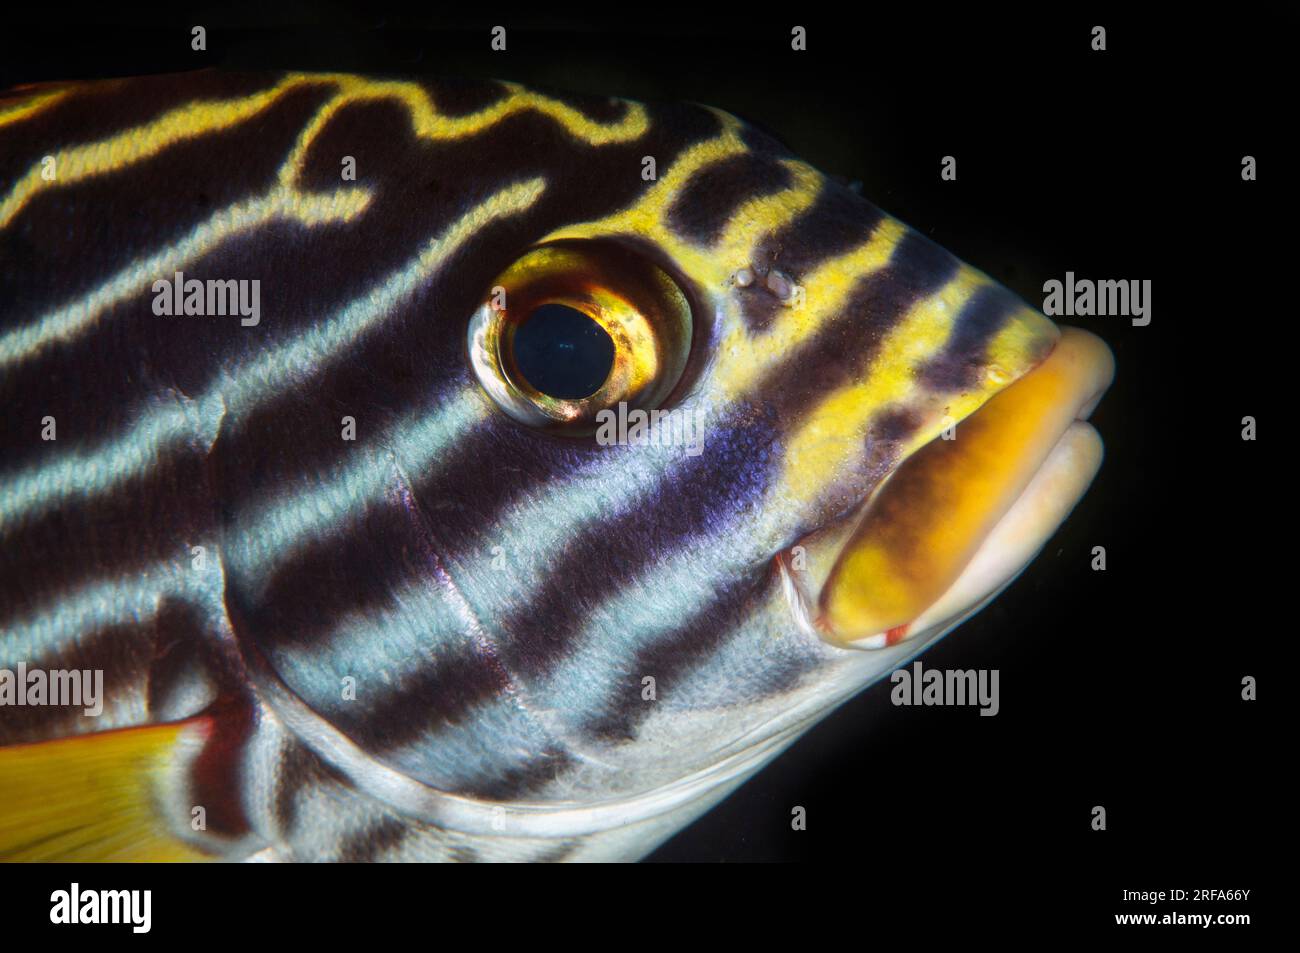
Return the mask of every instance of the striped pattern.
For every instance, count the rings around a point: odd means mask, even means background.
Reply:
[[[439,791],[489,803],[583,805],[662,789],[752,749],[768,757],[879,667],[795,633],[770,559],[805,534],[844,515],[902,458],[1042,357],[1054,329],[1003,289],[729,116],[703,107],[578,100],[500,84],[397,82],[336,75],[253,76],[199,74],[30,91],[0,103],[0,401],[0,664],[105,667],[114,700],[98,723],[49,713],[0,714],[0,743],[177,717],[219,704],[231,727],[220,751],[199,756],[188,796],[224,802],[206,849],[316,859],[566,859],[641,854],[756,768],[753,758],[663,816],[604,835],[473,837],[397,812],[372,790],[283,731],[244,666],[254,657],[315,714],[380,765]],[[704,454],[545,437],[514,424],[481,392],[464,358],[464,326],[494,277],[535,243],[562,238],[632,242],[670,271],[693,302],[696,346],[676,406],[706,413]],[[152,312],[152,283],[182,269],[189,277],[260,280],[263,320],[253,329],[230,317],[159,317]],[[764,283],[773,269],[803,289],[800,302],[781,301]],[[357,440],[340,440],[342,416],[356,418]],[[208,569],[191,569],[192,546],[206,547]],[[356,158],[356,182],[340,179],[343,156]],[[658,180],[642,180],[642,157],[655,157]],[[58,440],[41,440],[44,417],[57,420]],[[656,678],[657,700],[642,699],[644,677]],[[54,156],[55,180],[42,179],[42,157]]]

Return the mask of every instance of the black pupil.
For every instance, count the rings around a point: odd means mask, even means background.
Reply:
[[[613,340],[601,326],[577,309],[554,303],[538,307],[514,333],[513,352],[516,365],[529,384],[539,392],[559,399],[580,399],[591,395],[603,385],[613,364],[615,348]]]

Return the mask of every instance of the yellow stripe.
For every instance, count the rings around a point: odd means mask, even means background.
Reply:
[[[750,257],[759,241],[793,221],[813,204],[824,181],[822,175],[805,163],[797,160],[783,160],[782,164],[792,177],[794,184],[789,188],[773,194],[749,200],[740,206],[733,214],[725,228],[721,238],[709,251],[709,257],[714,260],[722,256],[726,260],[734,260],[742,256]]]
[[[733,323],[720,348],[719,386],[729,400],[749,389],[763,373],[777,362],[787,357],[799,346],[819,333],[827,319],[837,316],[847,303],[853,290],[863,277],[885,267],[907,229],[897,220],[884,218],[867,242],[842,256],[826,261],[801,282],[804,297],[802,304],[783,309],[766,333],[754,336],[741,320]]]
[[[695,174],[710,165],[751,151],[741,137],[741,126],[734,116],[715,110],[724,126],[719,136],[686,149],[636,203],[599,220],[566,226],[546,237],[545,241],[606,235],[634,234],[653,241],[685,271],[708,285],[718,286],[739,268],[748,264],[758,242],[798,216],[813,203],[824,181],[820,173],[798,160],[781,160],[794,181],[792,186],[775,194],[749,200],[732,214],[718,242],[705,249],[678,235],[668,221],[669,209]]]
[[[628,102],[624,118],[609,124],[593,121],[568,105],[510,84],[502,84],[510,92],[506,98],[470,115],[451,117],[440,114],[424,88],[409,82],[374,81],[354,76],[336,77],[340,92],[322,107],[304,130],[279,174],[282,183],[291,184],[301,174],[307,153],[319,133],[342,108],[362,102],[386,100],[401,102],[408,111],[413,131],[419,138],[438,141],[454,140],[478,134],[513,114],[531,110],[551,117],[576,138],[593,145],[627,141],[644,135],[650,125],[643,105]]]
[[[268,90],[235,99],[189,103],[149,122],[100,141],[54,152],[56,179],[43,180],[41,163],[36,163],[0,203],[0,228],[6,227],[40,189],[67,185],[120,170],[154,156],[174,144],[229,129],[256,116],[292,90],[312,85],[331,84],[338,88],[338,94],[322,106],[308,124],[278,174],[283,185],[295,182],[309,147],[337,110],[350,103],[383,98],[395,99],[407,107],[415,133],[422,138],[444,140],[472,136],[514,113],[531,110],[548,115],[575,137],[595,146],[642,137],[650,125],[642,105],[630,102],[622,119],[608,123],[593,121],[571,106],[507,83],[508,97],[468,116],[450,117],[440,114],[424,88],[412,83],[367,80],[362,77],[332,74],[294,74]]]
[[[877,413],[908,396],[915,388],[916,366],[940,350],[951,329],[952,319],[983,280],[972,270],[963,268],[936,293],[919,303],[888,333],[865,376],[829,393],[808,417],[801,428],[792,438],[787,449],[780,491],[807,505],[847,466],[860,459],[864,451],[862,435]],[[922,431],[929,431],[935,421],[929,421]]]
[[[53,106],[68,96],[71,91],[67,88],[41,91],[20,102],[10,103],[0,106],[0,127],[16,123],[32,116],[36,115]]]
[[[271,89],[233,100],[191,103],[171,111],[150,123],[132,128],[103,140],[54,152],[55,178],[49,181],[42,179],[42,166],[38,162],[16,184],[0,205],[0,228],[6,227],[41,188],[65,186],[121,169],[152,157],[174,144],[232,127],[256,115],[301,83],[290,79],[281,82]]]
[[[925,416],[922,425],[899,446],[903,457],[935,438],[945,426],[965,418],[1024,371],[1040,350],[1034,343],[1041,339],[1046,322],[1027,309],[1013,316],[990,344],[985,378],[963,393],[931,394],[916,384],[919,367],[943,349],[959,312],[977,290],[992,284],[985,274],[963,265],[956,275],[937,292],[916,305],[888,334],[865,376],[826,395],[789,443],[778,493],[804,504],[812,503],[819,492],[863,458],[866,432],[879,413],[920,397],[929,405],[915,408]]]
[[[692,252],[695,259],[701,259],[700,250],[679,239],[663,220],[667,210],[688,181],[699,170],[718,161],[747,153],[748,149],[741,138],[739,122],[732,116],[718,112],[724,128],[717,137],[695,144],[679,155],[667,171],[661,170],[656,181],[649,185],[644,195],[633,204],[602,219],[561,228],[544,240],[554,240],[626,233],[638,234],[660,243],[673,254]],[[633,174],[639,170],[628,170]]]

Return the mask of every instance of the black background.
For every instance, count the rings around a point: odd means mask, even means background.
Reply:
[[[926,667],[1000,669],[1001,714],[982,719],[974,709],[893,707],[884,683],[842,707],[732,797],[652,855],[656,861],[809,861],[835,865],[803,879],[798,904],[827,902],[878,918],[931,918],[932,911],[974,913],[989,933],[1026,917],[1068,934],[1127,912],[1204,912],[1204,905],[1146,906],[1120,902],[1121,889],[1253,888],[1247,912],[1264,903],[1281,849],[1282,762],[1295,760],[1276,727],[1286,682],[1278,647],[1293,635],[1277,608],[1289,601],[1289,515],[1277,487],[1282,402],[1293,381],[1295,159],[1281,145],[1295,119],[1294,20],[1243,7],[1217,19],[1149,17],[1115,11],[961,14],[915,4],[913,13],[806,6],[776,15],[747,4],[713,14],[630,3],[592,15],[493,8],[482,16],[292,4],[265,11],[176,6],[158,14],[14,12],[0,44],[0,83],[221,67],[334,69],[495,77],[601,95],[702,100],[760,124],[824,172],[862,182],[865,196],[1040,306],[1048,278],[1151,279],[1152,323],[1135,328],[1122,316],[1072,319],[1106,339],[1117,357],[1118,379],[1094,417],[1108,457],[1092,490],[1038,559],[997,602],[924,655]],[[208,52],[189,50],[189,26],[206,25]],[[508,27],[508,51],[490,52],[489,29]],[[1242,676],[1259,678],[1260,701],[1240,699]],[[1260,441],[1241,441],[1242,416],[1259,419]],[[790,50],[790,26],[807,27],[808,51]],[[940,158],[957,157],[957,182],[940,181]],[[1241,157],[1257,157],[1259,181],[1242,182]],[[1089,569],[1092,546],[1106,546],[1108,570]],[[1107,27],[1107,51],[1090,50],[1092,26]],[[791,831],[792,806],[807,808],[808,830]],[[1092,806],[1106,806],[1108,830],[1091,830]]]

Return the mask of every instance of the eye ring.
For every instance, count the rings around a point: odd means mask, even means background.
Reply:
[[[511,417],[531,427],[573,436],[595,432],[599,412],[625,403],[628,409],[656,410],[672,392],[685,370],[692,340],[692,315],[687,297],[668,274],[639,254],[617,245],[595,241],[564,241],[535,246],[499,275],[469,323],[467,340],[471,367],[486,392]],[[516,333],[541,310],[555,304],[581,313],[607,334],[615,349],[608,374],[593,392],[583,397],[566,397],[545,393],[533,385],[521,370],[515,354]]]

